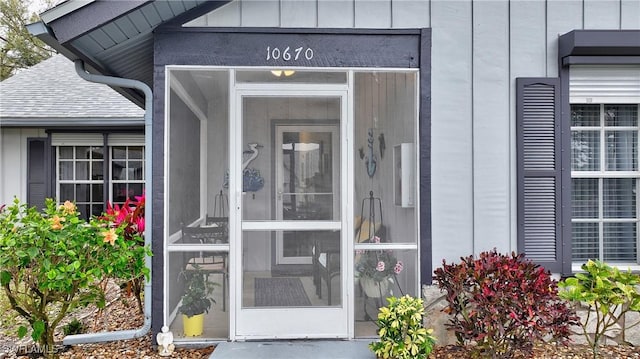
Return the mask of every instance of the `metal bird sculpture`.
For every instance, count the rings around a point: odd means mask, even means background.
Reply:
[[[250,156],[244,160],[242,168],[243,172],[248,166],[259,154],[258,148],[262,148],[264,146],[257,144],[259,143],[249,143],[248,145],[250,149],[249,151],[244,151],[243,154],[250,154]]]

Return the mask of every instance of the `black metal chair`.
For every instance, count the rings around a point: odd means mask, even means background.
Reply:
[[[212,274],[220,274],[222,278],[223,311],[226,311],[226,294],[229,278],[227,264],[227,256],[213,253],[209,253],[201,251],[189,256],[186,260],[186,265],[185,270],[201,270],[208,276]],[[216,244],[228,242],[228,229],[224,226],[192,227],[182,227],[182,242],[186,244]]]
[[[322,237],[314,238],[314,243],[312,256],[313,276],[313,282],[316,289],[316,294],[318,298],[322,298],[322,280],[324,280],[327,286],[327,297],[328,305],[331,306],[332,300],[332,287],[331,282],[333,278],[340,275],[340,232],[336,231],[329,235],[324,232],[320,232]]]

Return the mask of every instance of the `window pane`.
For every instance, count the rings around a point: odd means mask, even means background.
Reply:
[[[93,161],[91,164],[92,169],[91,170],[91,179],[94,180],[103,180],[103,161]]]
[[[605,126],[638,126],[638,105],[607,105],[604,107],[605,115]]]
[[[77,161],[76,164],[76,170],[75,179],[78,180],[88,180],[89,178],[89,170],[88,166],[89,162],[85,161]]]
[[[143,162],[141,161],[129,161],[128,164],[128,179],[131,180],[143,180]]]
[[[114,204],[115,203],[122,203],[126,200],[127,196],[127,187],[126,183],[114,183],[113,186],[113,193],[112,195]]]
[[[75,201],[74,189],[74,185],[72,184],[60,184],[60,196],[59,201],[62,202],[67,201],[65,200]]]
[[[126,159],[126,147],[124,146],[115,146],[113,147],[112,148],[112,157],[115,159]]]
[[[572,166],[572,170],[577,171],[598,171],[600,168],[600,131],[593,131],[571,130]]]
[[[73,180],[73,162],[71,161],[60,161],[59,164],[59,179],[62,180]]]
[[[638,168],[638,152],[637,131],[606,131],[605,135],[606,137],[607,152],[606,157],[606,166],[607,170],[616,171],[636,171]]]
[[[615,262],[636,262],[636,240],[637,236],[636,234],[637,224],[635,223],[604,223],[604,261]]]
[[[128,152],[129,150],[128,157],[130,159],[142,159],[143,157],[143,152],[144,147],[138,146],[131,146],[129,147],[128,148]]]
[[[571,126],[600,126],[600,105],[572,105],[571,108],[572,109],[571,116]]]
[[[87,202],[91,200],[90,185],[86,184],[77,184],[76,187],[76,201],[81,202]]]
[[[104,158],[103,151],[103,147],[91,147],[93,159],[102,159]]]
[[[92,188],[92,201],[95,202],[103,202],[104,197],[103,192],[104,185],[102,184],[95,184],[91,186]]]
[[[103,210],[103,205],[101,204],[95,204],[91,206],[91,215],[95,216],[99,216],[102,214]]]
[[[112,166],[112,179],[117,180],[126,180],[126,162],[124,161],[113,161]]]
[[[82,203],[76,203],[76,207],[77,207],[79,214],[80,212],[80,217],[84,219],[88,219],[90,217],[91,213],[91,206],[90,204]]]
[[[129,196],[132,200],[136,196],[141,196],[143,192],[143,187],[145,186],[141,183],[134,183],[128,185],[128,190]]]
[[[599,200],[598,191],[598,179],[580,179],[574,178],[572,181],[572,218],[598,218],[598,204]]]
[[[603,186],[603,200],[604,218],[636,218],[636,179],[629,178],[621,179],[611,178],[613,179],[604,179]]]
[[[59,158],[62,159],[73,159],[73,147],[69,146],[62,146],[60,147],[59,148]]]
[[[574,222],[572,225],[572,260],[582,262],[590,259],[599,259],[599,236],[598,223],[590,223]]]
[[[84,146],[76,146],[76,159],[90,159],[90,147]]]

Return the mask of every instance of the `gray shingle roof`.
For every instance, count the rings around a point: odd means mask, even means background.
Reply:
[[[0,125],[4,126],[91,125],[113,125],[138,123],[143,124],[144,110],[140,108],[106,85],[97,84],[86,81],[79,77],[75,71],[73,62],[61,55],[54,56],[28,69],[23,70],[0,83]]]

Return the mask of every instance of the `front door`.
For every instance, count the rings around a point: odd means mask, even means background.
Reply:
[[[332,124],[327,121],[320,121],[326,124],[278,124],[275,128],[275,164],[276,220],[332,220],[337,219],[339,201],[335,200],[338,192],[339,166],[339,128],[338,123]],[[320,234],[312,231],[294,232],[285,234],[279,232],[276,239],[276,263],[286,272],[288,266],[295,264],[313,264],[314,238]]]
[[[236,226],[232,236],[236,277],[235,284],[235,339],[284,338],[325,338],[348,337],[347,282],[342,270],[348,267],[347,246],[342,231],[346,216],[341,209],[345,207],[340,194],[346,192],[345,168],[347,147],[340,140],[344,137],[347,112],[347,89],[339,86],[322,87],[297,84],[273,84],[268,88],[246,84],[237,86],[232,106],[236,119],[230,127],[231,145],[236,155],[231,166],[229,181]]]

